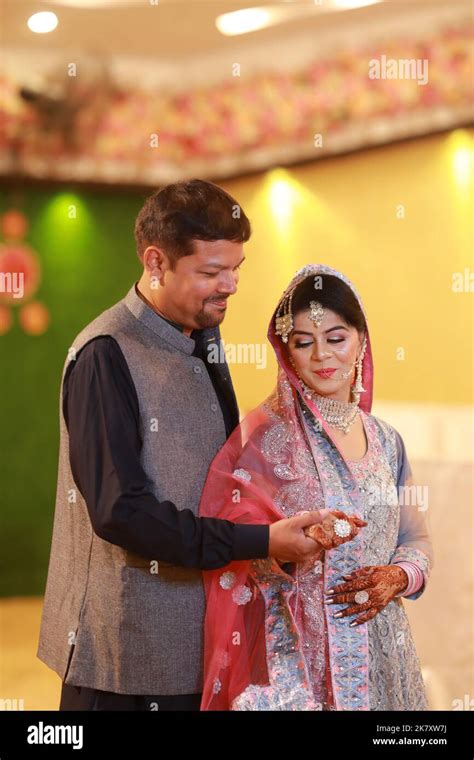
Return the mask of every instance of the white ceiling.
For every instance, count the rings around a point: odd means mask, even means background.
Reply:
[[[316,12],[310,17],[238,37],[225,37],[215,28],[215,19],[219,14],[254,5],[271,4],[271,0],[240,1],[210,0],[160,0],[158,5],[152,4],[154,0],[95,0],[101,7],[95,8],[85,7],[94,0],[83,0],[84,7],[70,7],[69,3],[78,6],[82,0],[68,0],[48,2],[44,0],[0,0],[1,26],[1,41],[6,47],[25,49],[34,54],[38,52],[80,51],[107,55],[142,56],[164,59],[187,58],[202,53],[217,52],[249,43],[268,42],[311,30],[320,35],[340,25],[343,17],[346,24],[352,20],[389,20],[394,15],[408,15],[422,8],[446,6],[446,0],[406,0],[388,1],[356,10],[329,13],[331,0],[324,0],[324,10]],[[28,17],[39,10],[53,10],[59,18],[59,25],[52,33],[40,35],[30,32],[26,24]],[[464,0],[449,0],[448,6],[465,5]],[[293,5],[312,5],[312,0],[307,0]],[[281,5],[288,4],[282,0]]]

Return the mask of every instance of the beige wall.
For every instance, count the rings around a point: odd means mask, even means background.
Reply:
[[[367,308],[375,361],[375,397],[379,399],[457,404],[473,404],[472,361],[472,293],[452,291],[453,272],[474,271],[472,240],[473,194],[469,178],[469,161],[472,157],[474,131],[460,129],[453,132],[370,150],[230,182],[224,186],[237,198],[253,223],[254,234],[246,248],[247,259],[242,268],[239,291],[231,300],[223,331],[224,340],[230,343],[264,343],[269,318],[283,289],[297,269],[307,263],[326,263],[344,272],[357,286]],[[234,364],[232,371],[243,412],[253,407],[272,389],[275,375],[274,357],[269,354],[267,370],[257,370],[254,365]]]

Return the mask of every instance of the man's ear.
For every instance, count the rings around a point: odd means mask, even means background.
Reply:
[[[156,278],[162,285],[161,281],[165,273],[170,267],[170,263],[165,253],[159,248],[153,245],[147,247],[144,252],[142,258],[144,269],[150,276]]]

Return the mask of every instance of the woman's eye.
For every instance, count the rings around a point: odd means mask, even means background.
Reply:
[[[344,341],[344,338],[341,338],[337,339],[328,339],[328,343],[339,343]]]
[[[216,273],[203,272],[201,273],[208,277],[212,277],[216,276]]]
[[[310,342],[295,342],[294,347],[297,348],[304,348],[309,346],[313,344]]]

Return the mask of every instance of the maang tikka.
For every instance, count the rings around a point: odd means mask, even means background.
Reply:
[[[318,327],[320,326],[323,320],[324,316],[324,310],[322,306],[319,302],[315,301],[310,301],[310,312],[309,317],[312,322]]]

